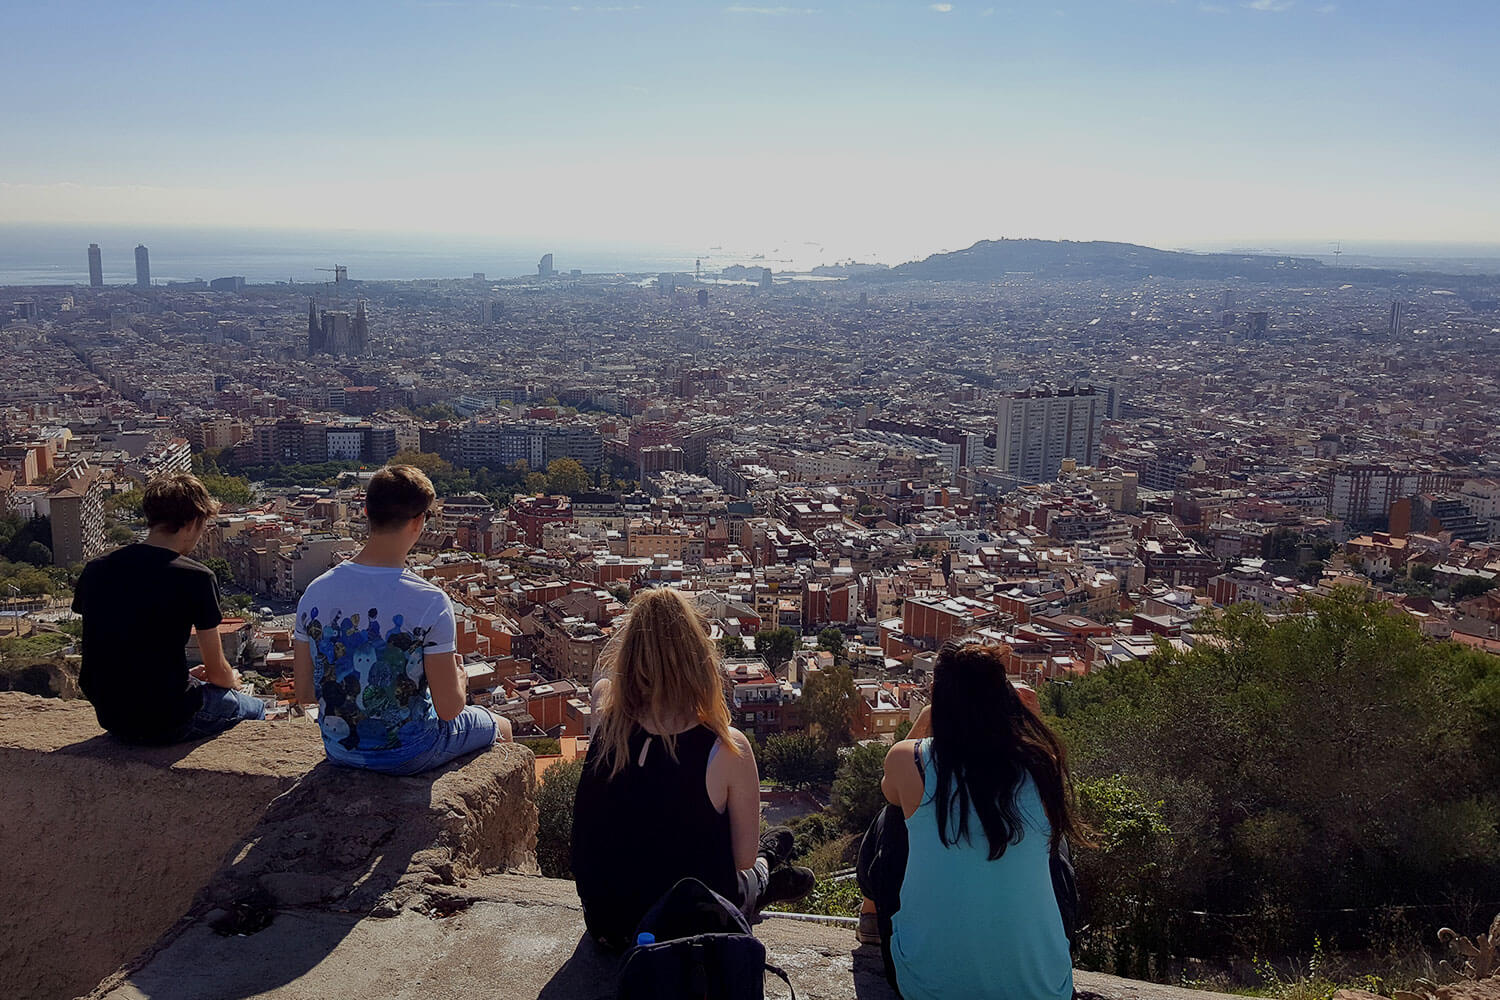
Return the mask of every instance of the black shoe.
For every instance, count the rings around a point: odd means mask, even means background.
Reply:
[[[784,866],[773,871],[770,876],[764,893],[757,903],[758,909],[778,903],[789,903],[801,900],[812,891],[816,883],[816,877],[811,869],[799,866]]]
[[[784,865],[790,860],[794,845],[794,836],[791,830],[785,827],[774,827],[769,829],[760,837],[758,853],[767,859],[772,870]]]

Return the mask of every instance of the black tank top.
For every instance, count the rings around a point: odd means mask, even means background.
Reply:
[[[708,797],[705,778],[710,753],[718,737],[702,725],[676,736],[676,761],[668,754],[663,740],[636,726],[629,739],[629,765],[612,779],[599,766],[601,744],[597,739],[591,744],[575,800],[571,864],[590,933],[615,947],[630,945],[643,914],[680,878],[695,877],[734,903],[738,901],[728,811],[718,812]]]

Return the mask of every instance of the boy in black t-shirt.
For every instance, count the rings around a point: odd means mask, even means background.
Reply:
[[[129,545],[87,563],[77,585],[72,609],[83,616],[83,654],[79,685],[95,709],[99,724],[118,738],[133,744],[169,744],[218,734],[244,719],[264,719],[264,703],[240,690],[240,677],[225,658],[217,629],[222,620],[214,572],[186,555],[196,546],[217,506],[200,480],[184,473],[154,479],[145,489],[142,507],[150,529],[146,542]],[[198,633],[203,666],[189,671],[185,648],[192,630]]]

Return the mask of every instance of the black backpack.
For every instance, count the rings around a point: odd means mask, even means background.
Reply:
[[[1070,847],[1066,837],[1060,837],[1057,847],[1051,852],[1050,861],[1051,879],[1064,929],[1071,951],[1077,951],[1080,928],[1078,924],[1080,905],[1075,869],[1072,863]]]
[[[637,932],[637,943],[626,952],[618,979],[618,999],[628,1000],[764,1000],[764,973],[770,971],[792,986],[784,971],[766,963],[765,945],[751,934],[749,925],[740,909],[696,879],[687,877],[674,885],[643,917]]]

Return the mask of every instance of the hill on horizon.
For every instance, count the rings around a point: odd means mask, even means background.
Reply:
[[[1457,275],[1367,267],[1329,266],[1313,258],[1284,255],[1239,253],[1194,253],[1162,250],[1134,244],[1102,241],[1083,242],[1009,238],[979,241],[967,249],[934,255],[882,271],[854,276],[852,281],[883,282],[906,280],[953,281],[991,281],[1013,275],[1086,280],[1108,278],[1135,279],[1154,277],[1203,280],[1317,284],[1357,283],[1390,286],[1442,285],[1467,291],[1490,290],[1500,287],[1500,275]]]

